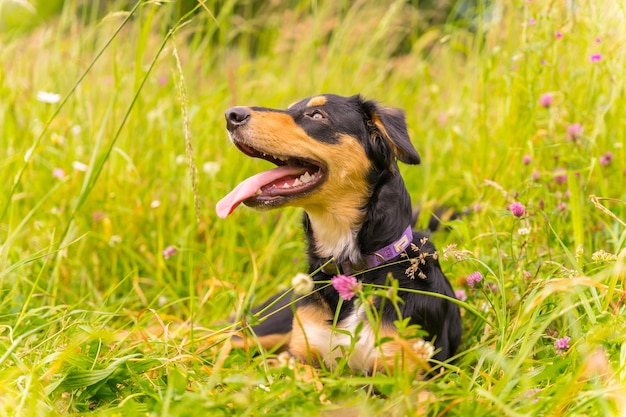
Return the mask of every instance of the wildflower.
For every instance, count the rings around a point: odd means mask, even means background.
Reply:
[[[531,230],[529,227],[521,227],[523,228],[519,228],[517,232],[519,236],[525,236],[530,234]]]
[[[295,360],[293,356],[288,352],[286,351],[282,351],[277,357],[279,365],[290,369],[294,369],[295,365]]]
[[[584,255],[584,249],[582,244],[579,244],[576,249],[575,254],[575,258],[580,265]]]
[[[466,277],[466,281],[468,286],[473,287],[477,284],[482,281],[483,277],[481,273],[477,271],[472,273]]]
[[[508,208],[515,217],[522,217],[525,213],[525,206],[518,202],[516,202],[509,205]]]
[[[569,139],[573,141],[577,141],[582,135],[582,126],[578,123],[573,123],[568,126],[567,131],[567,135]]]
[[[54,168],[52,172],[52,176],[55,178],[60,179],[64,178],[66,175],[65,171],[61,168]]]
[[[61,145],[65,143],[65,137],[55,132],[51,134],[51,139],[50,137],[51,142],[55,145]]]
[[[531,18],[528,19],[528,25],[532,26],[536,24],[536,23],[535,19],[531,17]]]
[[[532,178],[534,181],[538,181],[541,177],[541,173],[537,170],[534,170],[532,174]]]
[[[71,134],[74,136],[79,136],[82,132],[82,127],[79,125],[74,125],[70,130]]]
[[[213,176],[219,172],[220,168],[220,163],[218,162],[210,161],[204,163],[202,168],[203,172],[204,172],[210,176]]]
[[[447,121],[448,121],[449,115],[448,113],[444,111],[445,112],[440,112],[438,116],[438,121],[441,126],[445,126]]]
[[[426,361],[430,360],[434,354],[435,349],[433,345],[429,342],[421,339],[414,343],[413,348],[417,356]]]
[[[157,81],[160,86],[162,86],[166,85],[168,80],[167,76],[160,76]]]
[[[291,284],[293,288],[295,293],[299,295],[304,295],[309,293],[313,290],[314,286],[313,281],[309,275],[304,273],[297,273],[292,279]]]
[[[607,152],[603,155],[599,157],[599,162],[602,166],[606,166],[611,164],[613,157],[613,155],[611,151]]]
[[[563,38],[563,33],[561,32],[556,32],[555,36],[557,36],[555,37],[559,39]]]
[[[59,94],[43,91],[39,91],[36,96],[37,101],[48,104],[53,104],[57,103],[61,100],[61,96]]]
[[[77,171],[81,172],[85,172],[88,170],[88,166],[85,164],[79,161],[75,161],[72,163],[72,167]]]
[[[446,262],[449,258],[453,258],[458,261],[467,259],[468,257],[473,255],[471,251],[467,250],[461,250],[457,249],[457,244],[453,243],[446,246],[443,251],[443,258]]]
[[[557,209],[560,211],[565,211],[567,207],[567,205],[566,203],[562,201],[557,204]]]
[[[535,403],[539,401],[539,396],[536,394],[539,394],[542,390],[539,388],[535,388],[526,392],[526,398],[532,398],[532,401]]]
[[[565,350],[569,349],[569,343],[571,339],[569,336],[566,336],[562,338],[557,338],[554,343],[554,346],[557,354],[562,354]]]
[[[554,172],[554,181],[559,184],[563,184],[567,182],[567,173],[565,169],[563,168],[557,168]]]
[[[163,258],[167,260],[168,259],[173,256],[177,253],[177,249],[176,246],[171,245],[167,247],[162,251]]]
[[[532,160],[531,156],[529,155],[524,155],[522,159],[522,163],[525,165],[529,165]]]
[[[613,254],[607,252],[603,250],[599,250],[599,251],[594,252],[591,257],[591,259],[595,262],[614,262],[617,260],[617,256]]]
[[[161,206],[161,204],[160,200],[153,200],[150,204],[150,208],[155,209]]]
[[[596,54],[592,54],[590,58],[591,62],[593,63],[601,61],[602,57],[603,56],[599,53],[594,53]]]
[[[465,291],[466,290],[460,289],[455,291],[455,298],[461,301],[466,301],[467,299],[467,295]]]
[[[473,210],[474,212],[478,212],[482,210],[482,205],[479,203],[475,203],[473,206]]]
[[[554,98],[552,93],[545,93],[540,96],[539,100],[539,104],[543,107],[545,108],[549,108],[553,102]]]
[[[343,300],[349,300],[353,298],[356,294],[359,289],[359,285],[357,279],[352,276],[336,275],[331,280],[332,285],[339,294]]]
[[[600,44],[602,40],[600,39],[602,38],[598,37],[596,39],[596,43],[599,44]]]
[[[94,222],[100,222],[107,218],[107,214],[105,212],[98,210],[97,210],[92,213],[92,218]]]
[[[166,296],[164,295],[162,295],[158,297],[157,302],[160,307],[161,307],[165,306],[168,302],[168,300]]]
[[[419,257],[415,258],[409,258],[410,265],[405,271],[405,275],[410,279],[415,279],[415,273],[421,279],[426,279],[427,277],[420,268],[420,264],[424,264],[425,262],[424,258],[429,254],[423,252]],[[433,256],[436,260],[436,252]],[[412,245],[416,248],[418,246]],[[419,249],[414,249],[417,250]]]

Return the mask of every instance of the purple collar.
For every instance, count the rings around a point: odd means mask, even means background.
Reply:
[[[409,246],[413,239],[413,233],[410,224],[398,239],[386,246],[368,255],[359,263],[354,263],[347,261],[338,264],[333,261],[329,262],[326,266],[322,268],[322,272],[332,275],[339,273],[346,275],[352,275],[352,274],[377,267],[401,254]]]

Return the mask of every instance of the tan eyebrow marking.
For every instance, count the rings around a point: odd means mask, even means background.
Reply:
[[[324,96],[314,96],[316,97],[312,97],[308,102],[306,106],[308,107],[319,106],[323,105],[327,103],[327,98]]]

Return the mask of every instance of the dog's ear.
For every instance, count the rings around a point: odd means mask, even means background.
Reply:
[[[403,162],[409,164],[420,164],[420,156],[412,144],[409,136],[404,112],[400,109],[380,106],[375,102],[370,100],[363,103],[366,115],[369,119],[368,123],[373,141],[384,140],[392,152],[394,157]],[[376,143],[372,144],[376,147]]]

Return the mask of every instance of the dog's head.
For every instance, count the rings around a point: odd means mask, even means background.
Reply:
[[[267,160],[277,165],[275,169],[258,174],[244,181],[217,204],[217,214],[224,219],[241,203],[254,208],[274,208],[288,205],[302,207],[309,213],[342,215],[351,217],[353,222],[359,222],[359,211],[365,204],[371,192],[370,180],[372,172],[389,170],[393,174],[397,173],[396,160],[411,164],[419,164],[420,157],[410,141],[403,110],[379,106],[375,101],[367,101],[358,96],[345,97],[328,94],[297,101],[284,111],[260,107],[233,107],[226,112],[227,131],[234,145],[248,156]]]

